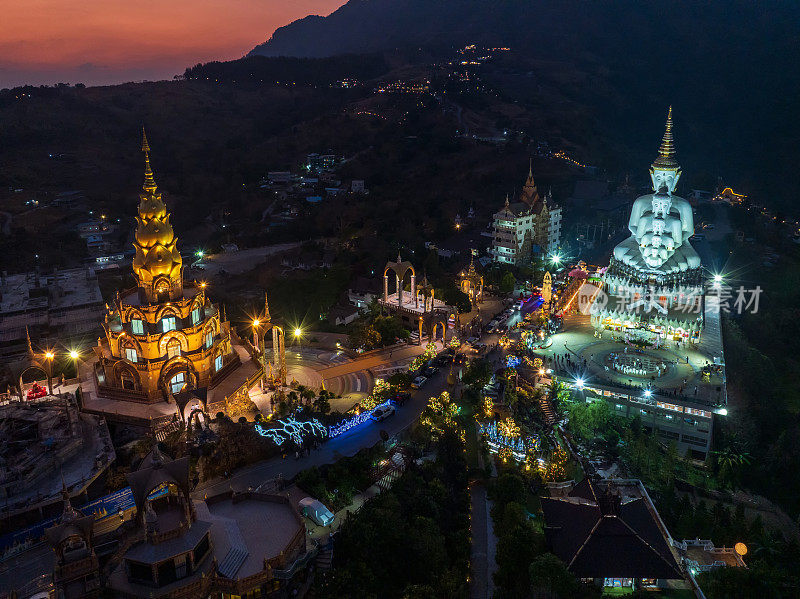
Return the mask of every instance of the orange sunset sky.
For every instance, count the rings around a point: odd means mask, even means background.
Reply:
[[[239,58],[268,38],[276,28],[309,14],[328,15],[346,0],[5,0],[0,29],[0,88],[26,84],[47,84],[62,82],[100,85],[147,79],[170,79],[198,62]]]

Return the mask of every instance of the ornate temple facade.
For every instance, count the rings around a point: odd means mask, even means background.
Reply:
[[[550,194],[544,198],[540,198],[534,179],[531,162],[528,175],[517,202],[511,203],[507,197],[503,208],[493,216],[493,229],[494,235],[492,247],[490,251],[493,261],[521,266],[530,262],[535,254],[551,253],[558,248],[560,241],[562,208],[554,203]]]
[[[147,139],[143,134],[142,150],[145,156],[145,176],[139,204],[134,246],[133,270],[138,286],[118,293],[115,300],[108,306],[103,325],[105,336],[100,338],[95,349],[97,360],[94,371],[100,397],[146,403],[153,403],[168,400],[184,389],[210,387],[241,362],[232,347],[230,326],[218,309],[206,296],[204,283],[186,283],[183,278],[183,264],[167,209],[155,182],[149,159],[150,150]]]
[[[603,280],[607,302],[593,310],[592,320],[595,326],[606,328],[645,328],[654,333],[677,338],[698,338],[703,325],[703,272],[700,258],[688,240],[694,233],[692,208],[687,200],[674,194],[681,172],[677,161],[672,129],[672,111],[670,107],[659,153],[650,170],[653,192],[637,198],[633,203],[628,226],[631,236],[616,246]]]

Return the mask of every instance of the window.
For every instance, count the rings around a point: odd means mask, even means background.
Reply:
[[[125,356],[127,360],[133,363],[137,363],[137,352],[135,348],[125,348]]]
[[[215,367],[215,372],[217,372],[222,369],[223,363],[223,357],[220,353],[215,359],[214,365]]]
[[[184,386],[186,382],[185,372],[180,372],[173,377],[170,382],[170,388],[173,394],[176,394],[180,392]]]
[[[200,308],[198,307],[194,309],[193,309],[191,313],[191,321],[193,326],[199,323],[200,319]]]
[[[177,356],[181,355],[181,347],[180,342],[177,338],[173,338],[168,341],[167,346],[167,359]]]
[[[212,329],[208,329],[210,330],[206,333],[205,344],[205,348],[210,348],[213,344],[213,340],[214,334]]]
[[[168,332],[176,329],[176,318],[173,316],[167,316],[161,319],[162,327],[162,332]]]
[[[144,332],[143,321],[139,319],[132,319],[131,322],[131,329],[133,334],[141,335],[145,333]]]

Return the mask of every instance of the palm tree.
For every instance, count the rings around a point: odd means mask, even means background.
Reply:
[[[742,467],[750,464],[750,457],[748,452],[737,452],[732,447],[728,446],[719,451],[714,451],[718,465],[720,478],[728,483],[734,488],[738,485]]]

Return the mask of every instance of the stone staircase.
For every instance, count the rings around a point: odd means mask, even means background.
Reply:
[[[542,394],[539,400],[539,406],[543,413],[545,417],[545,422],[548,426],[552,426],[556,421],[556,413],[552,403],[546,394]]]

